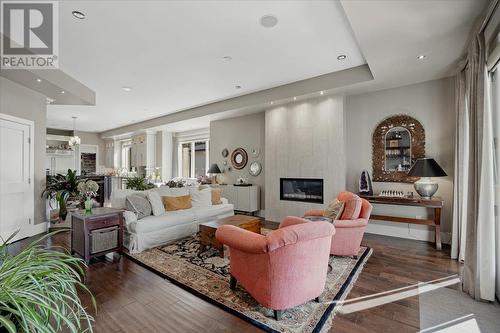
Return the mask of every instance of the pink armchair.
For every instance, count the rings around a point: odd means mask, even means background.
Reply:
[[[238,281],[258,303],[273,310],[276,321],[281,318],[282,311],[307,302],[316,298],[319,302],[319,297],[324,289],[328,267],[331,240],[335,230],[331,223],[325,222],[310,223],[306,220],[298,217],[286,217],[277,230],[273,231],[266,236],[258,234],[230,225],[219,226],[215,236],[219,242],[228,246],[230,253],[230,288],[234,289]]]
[[[330,254],[340,256],[352,256],[357,257],[362,239],[373,207],[367,200],[361,198],[361,209],[358,218],[351,220],[335,220],[334,225],[336,229],[336,232],[332,239]],[[337,197],[338,200],[344,202],[352,198],[356,194],[349,192],[340,192]],[[322,216],[324,211],[322,210],[315,209],[307,211],[304,215],[307,216]]]

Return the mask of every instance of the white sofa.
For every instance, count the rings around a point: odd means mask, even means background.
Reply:
[[[221,198],[222,204],[199,207],[193,207],[189,209],[173,211],[166,211],[163,215],[155,216],[153,215],[137,220],[134,213],[126,211],[124,215],[125,221],[124,245],[132,253],[136,253],[177,240],[178,239],[192,235],[198,232],[198,226],[200,223],[207,222],[234,215],[234,209],[233,205],[228,203],[227,199]],[[111,195],[111,207],[126,210],[125,203],[126,196],[138,192],[131,190],[114,190]],[[180,196],[187,195],[195,188],[170,188],[163,186],[150,191],[158,191],[160,196]]]

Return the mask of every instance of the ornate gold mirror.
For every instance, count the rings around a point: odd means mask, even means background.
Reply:
[[[425,132],[423,127],[417,119],[406,115],[396,115],[385,119],[377,126],[373,134],[373,144],[372,142],[373,154],[372,158],[373,166],[373,180],[383,182],[405,182],[412,183],[419,178],[409,177],[407,173],[416,159],[425,157]]]

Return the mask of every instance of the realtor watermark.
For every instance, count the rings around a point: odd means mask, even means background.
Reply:
[[[1,60],[0,65],[2,69],[43,69],[58,68],[59,37],[58,30],[58,1],[9,1],[1,0],[1,31],[2,35],[0,56]]]

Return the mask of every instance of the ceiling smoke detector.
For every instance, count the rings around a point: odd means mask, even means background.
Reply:
[[[263,27],[267,28],[271,28],[277,25],[278,21],[277,17],[276,17],[272,15],[265,15],[260,18],[260,23]]]
[[[128,92],[132,91],[132,87],[127,86],[123,86],[122,89],[124,91]]]
[[[84,18],[85,20],[85,14],[79,11],[75,10],[71,12],[73,13],[72,14],[75,18],[83,20]]]

